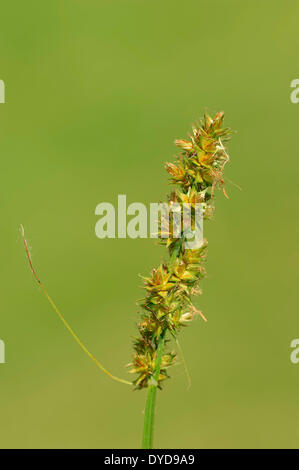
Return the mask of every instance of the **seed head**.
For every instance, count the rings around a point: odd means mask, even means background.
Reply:
[[[130,372],[137,375],[134,383],[136,388],[141,389],[153,383],[153,377],[156,366],[158,342],[161,335],[168,331],[176,336],[180,329],[190,323],[198,314],[206,321],[204,315],[193,306],[192,299],[193,295],[201,293],[199,285],[201,280],[205,275],[205,269],[203,265],[206,257],[207,241],[198,249],[186,249],[184,243],[184,233],[179,237],[173,235],[174,218],[170,217],[168,231],[162,228],[162,222],[158,234],[160,243],[166,245],[170,255],[170,260],[160,264],[158,268],[153,269],[150,276],[144,278],[146,296],[140,303],[144,313],[138,325],[139,335],[134,342],[134,353]],[[170,182],[179,186],[168,197],[169,204],[178,204],[183,214],[184,204],[190,204],[193,209],[198,202],[202,204],[204,218],[210,218],[214,209],[212,202],[215,186],[222,186],[225,195],[223,173],[225,165],[229,159],[223,143],[228,139],[229,129],[223,128],[224,112],[218,112],[213,118],[205,114],[199,125],[194,126],[189,140],[177,139],[174,144],[183,151],[175,163],[166,163],[165,167],[170,176]],[[158,387],[168,376],[167,370],[175,361],[175,353],[165,353],[162,357],[160,374],[158,380]],[[194,214],[190,213],[190,225],[194,226]]]

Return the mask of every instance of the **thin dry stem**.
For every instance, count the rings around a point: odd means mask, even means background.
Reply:
[[[52,307],[64,325],[70,333],[81,348],[94,363],[97,367],[103,371],[107,376],[116,381],[122,383],[129,385],[132,385],[132,383],[126,380],[117,377],[113,375],[94,357],[82,342],[60,312],[58,308],[52,299],[49,295],[46,289],[40,280],[33,266],[32,260],[29,249],[28,244],[26,239],[23,225],[20,225],[21,233],[26,253],[30,268],[35,278],[44,294]]]

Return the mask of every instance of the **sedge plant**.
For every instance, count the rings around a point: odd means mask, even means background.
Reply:
[[[140,302],[142,310],[141,318],[138,324],[138,335],[133,344],[134,352],[129,371],[136,377],[131,381],[114,376],[98,361],[82,342],[61,313],[40,280],[34,268],[23,226],[21,226],[22,237],[30,267],[35,278],[46,297],[65,326],[82,349],[101,370],[113,380],[129,385],[138,390],[147,389],[142,440],[142,448],[150,450],[153,446],[154,421],[157,390],[161,390],[164,383],[167,378],[169,369],[176,362],[176,353],[166,350],[169,339],[174,338],[181,353],[177,336],[181,329],[186,326],[198,315],[206,322],[205,316],[193,305],[193,296],[200,293],[200,282],[205,275],[204,263],[207,250],[207,240],[195,249],[186,248],[184,229],[174,235],[173,227],[174,221],[170,218],[166,234],[162,224],[159,225],[158,239],[160,243],[165,245],[168,251],[169,259],[153,269],[150,275],[144,278],[145,297]],[[186,140],[176,140],[175,143],[181,152],[174,163],[166,163],[165,167],[170,176],[170,183],[175,186],[168,197],[168,205],[176,204],[183,209],[186,203],[195,209],[196,204],[201,204],[204,219],[210,219],[214,211],[215,187],[221,187],[225,196],[223,172],[226,164],[229,160],[224,144],[229,139],[229,129],[223,127],[224,113],[219,111],[213,118],[206,114],[201,121],[192,128],[192,132]],[[190,223],[193,228],[195,222],[195,212],[190,211]]]

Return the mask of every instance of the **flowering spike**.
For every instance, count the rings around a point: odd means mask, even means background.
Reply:
[[[200,293],[199,285],[206,272],[203,265],[206,254],[207,241],[199,248],[190,250],[185,248],[183,231],[180,238],[175,238],[172,230],[173,222],[170,217],[168,230],[159,231],[160,243],[165,245],[169,252],[170,260],[161,264],[158,268],[153,270],[149,277],[144,278],[146,297],[140,302],[144,312],[138,325],[139,337],[134,342],[134,354],[130,372],[137,374],[134,384],[136,388],[140,389],[153,385],[161,388],[161,384],[168,376],[168,370],[175,360],[175,353],[167,353],[159,354],[161,343],[161,338],[165,338],[167,331],[176,337],[179,330],[191,322],[198,314],[206,321],[204,314],[193,306],[191,299],[192,295]],[[189,136],[190,140],[177,139],[174,144],[182,150],[181,154],[175,163],[166,163],[165,167],[171,178],[170,182],[180,186],[167,197],[170,204],[176,203],[183,209],[185,203],[194,208],[197,203],[201,203],[203,207],[203,218],[210,218],[214,208],[212,201],[215,187],[221,186],[225,195],[223,175],[223,169],[229,158],[222,143],[228,136],[229,130],[223,127],[224,112],[218,112],[213,118],[205,114],[200,124],[193,127],[193,135]],[[191,226],[194,221],[191,214]]]

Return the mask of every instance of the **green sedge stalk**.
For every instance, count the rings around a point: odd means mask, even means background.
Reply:
[[[198,314],[206,321],[205,316],[193,306],[192,296],[200,293],[199,286],[201,279],[205,276],[204,261],[206,256],[207,240],[201,246],[191,249],[185,248],[183,227],[179,236],[173,233],[174,222],[173,215],[169,217],[167,232],[160,222],[159,240],[168,250],[170,257],[169,262],[162,262],[149,276],[144,278],[146,296],[141,302],[142,311],[141,320],[138,325],[139,335],[134,341],[134,354],[130,372],[137,375],[133,383],[136,389],[147,388],[142,447],[150,450],[153,446],[153,439],[156,397],[158,388],[162,390],[162,385],[169,376],[167,371],[175,362],[176,356],[175,352],[165,352],[168,332],[177,342],[177,335],[183,326],[187,326]],[[185,204],[195,208],[197,203],[202,205],[204,219],[211,218],[214,208],[214,191],[217,186],[222,187],[224,195],[227,197],[224,187],[223,171],[229,157],[223,144],[228,138],[229,129],[223,127],[224,112],[219,112],[212,118],[207,115],[193,128],[188,140],[176,140],[175,144],[182,151],[175,163],[166,163],[165,167],[176,187],[168,197],[168,203],[179,205],[182,215]],[[195,227],[195,213],[190,213],[190,226]]]

